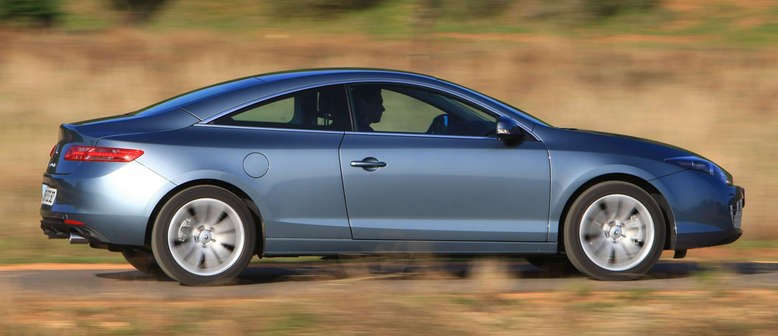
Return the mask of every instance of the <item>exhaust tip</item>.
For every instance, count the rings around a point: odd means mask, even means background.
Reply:
[[[79,235],[72,233],[70,233],[69,238],[69,243],[72,244],[87,244],[88,242],[89,241],[85,238]]]

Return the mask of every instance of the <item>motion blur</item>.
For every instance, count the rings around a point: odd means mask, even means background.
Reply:
[[[725,166],[749,192],[749,208],[742,221],[748,228],[740,242],[708,252],[689,251],[689,258],[698,262],[729,260],[775,261],[778,248],[778,215],[770,208],[777,195],[778,115],[774,110],[778,86],[778,5],[775,1],[612,0],[495,0],[477,1],[455,0],[290,0],[286,1],[126,0],[21,0],[0,2],[0,183],[0,208],[4,221],[0,239],[0,264],[39,262],[123,262],[122,257],[99,250],[66,246],[60,242],[41,239],[38,221],[40,175],[60,123],[126,113],[179,93],[237,77],[290,69],[346,66],[390,68],[433,74],[495,96],[554,125],[628,134],[683,146]],[[599,317],[596,330],[624,330],[602,322],[626,305],[628,313],[617,318],[623,323],[642,315],[648,296],[681,312],[704,307],[707,318],[664,316],[681,320],[677,324],[721,334],[764,333],[776,319],[769,299],[775,292],[730,291],[719,284],[732,274],[714,267],[687,276],[701,297],[693,307],[666,298],[688,294],[652,295],[650,290],[594,296],[588,282],[568,284],[544,298],[507,294],[501,289],[491,296],[424,297],[439,311],[456,312],[440,318],[446,321],[489,321],[489,328],[469,331],[475,333],[508,330],[535,321],[570,319],[571,326],[550,326],[552,332],[575,333],[590,320],[575,318],[587,311]],[[295,302],[279,304],[279,314],[259,319],[271,328],[314,328],[334,317]],[[398,315],[429,310],[414,298],[378,297]],[[357,297],[341,310],[361,308],[386,323],[396,320]],[[502,304],[516,310],[528,301],[539,315],[499,315],[491,307]],[[428,324],[414,319],[410,325],[438,330],[461,330],[459,322]],[[12,316],[34,315],[40,306],[18,306]],[[649,331],[667,324],[653,321],[635,330]],[[57,308],[45,306],[45,319],[56,320]],[[717,312],[723,304],[740,307],[737,312]],[[90,324],[87,313],[83,323],[64,324],[76,328]],[[169,320],[185,326],[187,318],[176,317]],[[138,320],[146,320],[146,313],[129,313]],[[115,315],[130,327],[136,325]]]

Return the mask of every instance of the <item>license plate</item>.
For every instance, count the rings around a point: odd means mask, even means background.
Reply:
[[[41,204],[45,205],[52,206],[55,200],[57,194],[57,190],[54,188],[50,187],[47,185],[43,184],[42,187],[42,193]]]

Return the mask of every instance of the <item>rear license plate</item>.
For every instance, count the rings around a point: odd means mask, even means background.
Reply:
[[[43,184],[42,187],[42,193],[41,204],[45,205],[52,206],[56,198],[57,192],[58,191],[54,188],[50,187],[47,185]]]

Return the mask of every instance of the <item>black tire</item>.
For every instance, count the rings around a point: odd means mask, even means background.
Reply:
[[[562,255],[538,255],[534,256],[529,256],[525,258],[530,264],[546,273],[557,275],[565,275],[578,273],[578,271],[572,264],[566,256]]]
[[[155,221],[152,233],[152,248],[155,259],[165,274],[185,285],[217,285],[231,282],[244,270],[255,253],[257,226],[245,202],[228,190],[217,186],[201,185],[187,188],[181,191],[168,200],[161,210]],[[233,239],[241,243],[233,243],[232,248],[218,240],[217,224],[227,219],[233,229]],[[207,224],[212,203],[222,207],[212,213],[221,212],[213,217],[220,217],[211,225]],[[196,249],[194,259],[193,263],[188,262],[187,255],[183,256],[179,249]],[[208,266],[207,253],[211,253],[216,268],[212,274],[206,271]],[[226,262],[219,258],[214,248],[218,248],[228,253]],[[187,219],[173,224],[174,214]],[[204,210],[196,210],[201,202],[205,202]],[[176,232],[176,237],[170,237],[171,230]],[[206,214],[197,214],[201,211]],[[177,247],[179,243],[183,247]]]
[[[136,248],[126,248],[122,250],[122,254],[128,263],[132,265],[136,269],[141,272],[156,277],[167,277],[157,263],[152,252]]]
[[[666,233],[664,218],[661,209],[654,198],[642,188],[630,183],[619,181],[606,181],[593,186],[582,193],[572,204],[564,222],[563,241],[568,260],[581,272],[595,279],[604,280],[630,280],[642,277],[655,265],[663,250]],[[627,221],[619,221],[612,218],[608,219],[608,214],[621,214],[630,212],[629,218],[633,221],[639,216],[638,225],[629,226],[634,233],[636,227],[641,227],[640,232],[646,232],[643,241],[625,235],[627,229],[615,229],[616,225],[625,228],[624,222],[635,223]],[[607,262],[596,252],[591,251],[596,248],[608,248]],[[625,255],[623,269],[617,267],[617,250],[622,250],[621,254]],[[623,206],[621,200],[628,202],[637,201],[643,208],[628,209],[629,204]],[[601,228],[600,236],[590,231],[581,231],[582,224],[586,225],[585,229],[590,228]],[[615,210],[609,210],[605,200],[615,200],[618,205]],[[645,222],[650,218],[653,230],[653,239],[648,238],[649,224]],[[624,246],[640,249],[631,257]],[[595,217],[591,214],[604,215],[601,221],[589,220]],[[582,222],[584,215],[588,215],[586,224]],[[588,245],[585,252],[583,243],[586,239]],[[643,246],[650,240],[651,246]],[[585,213],[589,209],[593,212]]]

